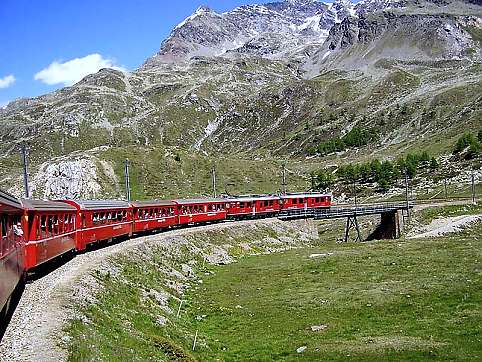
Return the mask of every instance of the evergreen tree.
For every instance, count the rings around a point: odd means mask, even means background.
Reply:
[[[427,151],[423,151],[419,158],[419,160],[420,162],[426,165],[428,165],[429,164],[431,160],[430,156]]]
[[[377,181],[381,172],[381,163],[377,158],[370,163],[372,179],[373,181]]]
[[[432,157],[430,161],[430,170],[434,171],[438,169],[439,168],[439,164],[435,158],[436,157]]]
[[[320,170],[316,173],[315,178],[316,188],[325,190],[333,186],[335,182],[335,178],[332,173],[326,170]]]
[[[476,151],[478,147],[480,149],[480,145],[477,140],[472,133],[468,132],[467,132],[458,139],[454,148],[454,152],[455,154],[460,153],[466,149],[470,147],[471,151]]]

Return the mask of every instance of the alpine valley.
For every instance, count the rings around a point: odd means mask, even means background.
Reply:
[[[28,143],[32,192],[37,197],[60,198],[123,197],[124,159],[129,158],[131,164],[133,197],[137,199],[209,194],[211,164],[217,165],[221,191],[230,193],[271,192],[278,190],[280,165],[285,162],[290,172],[290,188],[300,190],[308,188],[310,172],[322,168],[377,158],[393,160],[410,152],[426,151],[440,159],[448,158],[455,142],[467,130],[480,130],[482,126],[482,0],[365,0],[355,4],[345,0],[326,3],[314,0],[292,0],[242,6],[222,14],[203,6],[177,26],[162,43],[158,53],[151,56],[134,72],[103,69],[72,86],[33,99],[17,99],[0,111],[0,187],[20,196],[22,192],[22,164],[19,149]],[[368,130],[376,135],[371,142],[339,152],[320,154],[319,144],[345,135],[355,128]]]

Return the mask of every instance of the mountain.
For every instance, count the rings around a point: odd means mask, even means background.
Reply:
[[[224,173],[225,187],[232,192],[276,191],[276,170],[282,159],[287,160],[298,182],[305,185],[309,172],[322,166],[373,157],[392,158],[413,149],[428,150],[436,154],[449,153],[451,145],[463,131],[480,127],[482,95],[482,10],[478,1],[412,0],[366,0],[355,4],[342,0],[327,4],[314,0],[297,0],[242,6],[225,13],[218,13],[203,6],[175,28],[156,53],[137,70],[127,73],[106,69],[88,76],[77,84],[40,97],[14,101],[0,112],[0,187],[19,194],[22,189],[19,144],[29,143],[34,195],[46,197],[93,197],[122,195],[123,159],[130,158],[132,165],[135,198],[182,196],[207,193],[209,189],[209,170],[214,160]],[[322,142],[347,133],[356,126],[376,132],[376,141],[351,151],[322,157],[306,157]]]
[[[201,7],[193,14],[176,27],[168,38],[162,43],[160,51],[146,61],[142,68],[146,69],[151,68],[163,63],[184,61],[197,56],[253,56],[271,59],[303,58],[321,45],[327,37],[330,28],[338,21],[354,11],[351,2],[339,0],[333,4],[327,4],[313,0],[300,0],[269,3],[264,5],[254,5],[242,6],[226,13],[219,14],[205,6]]]

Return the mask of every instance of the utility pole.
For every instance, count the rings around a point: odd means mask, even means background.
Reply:
[[[212,176],[212,181],[213,197],[215,198],[217,197],[216,186],[216,171],[215,164],[213,163],[211,172]]]
[[[26,144],[24,144],[21,149],[23,161],[24,182],[25,195],[26,199],[30,198],[29,186],[28,171],[28,150]]]
[[[448,200],[447,182],[447,179],[445,175],[444,180],[444,186],[445,196],[445,200]]]
[[[409,219],[410,217],[410,211],[409,194],[409,185],[408,174],[406,170],[405,171],[405,179],[406,197],[406,201],[407,215]]]
[[[282,194],[285,195],[286,195],[287,191],[286,174],[286,166],[287,165],[283,164],[282,171]]]
[[[475,180],[475,176],[474,171],[473,169],[471,174],[472,192],[472,201],[475,206],[476,204],[476,197]]]
[[[357,193],[356,182],[357,181],[353,180],[353,186],[354,194],[355,210],[357,207]]]
[[[314,192],[315,192],[315,176],[313,172],[310,174],[311,178],[311,191]]]
[[[131,191],[130,187],[129,168],[129,161],[127,158],[125,161],[125,184],[127,201],[130,202],[131,200]]]

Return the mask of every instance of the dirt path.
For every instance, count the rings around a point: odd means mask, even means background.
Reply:
[[[415,210],[417,211],[429,208],[448,206],[467,205],[472,205],[472,203],[471,199],[465,199],[461,200],[443,201],[442,201],[426,203],[415,204]],[[478,199],[477,201],[479,202],[482,200]]]
[[[482,213],[477,215],[466,215],[451,217],[441,217],[434,220],[428,225],[412,231],[407,237],[409,239],[435,237],[457,232],[461,231],[464,228],[478,221],[482,220]]]
[[[82,277],[94,270],[100,269],[107,258],[127,251],[148,241],[159,240],[174,236],[178,236],[201,231],[217,230],[256,223],[283,223],[275,219],[266,219],[266,220],[230,222],[187,229],[179,229],[155,235],[137,238],[84,254],[79,255],[45,276],[28,284],[16,309],[0,345],[0,361],[52,361],[56,362],[66,360],[66,351],[57,345],[62,339],[62,326],[71,316],[72,312],[68,307],[69,299]]]

